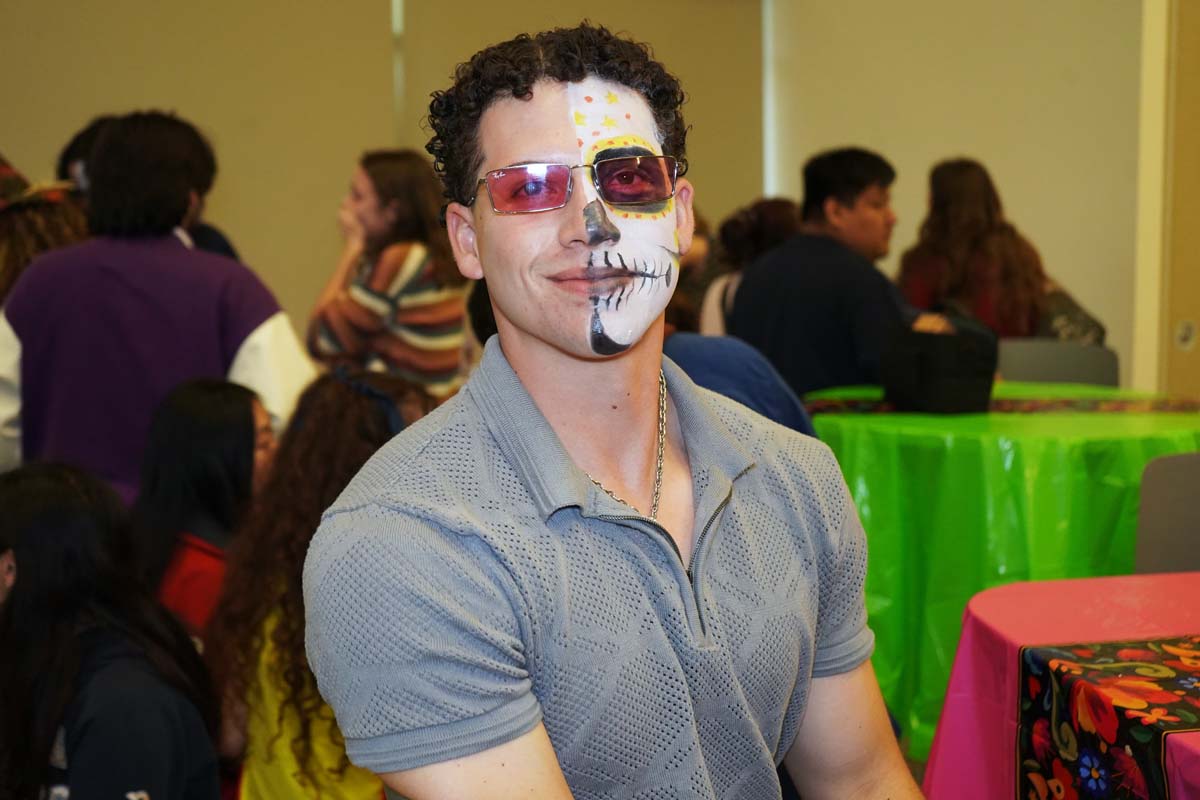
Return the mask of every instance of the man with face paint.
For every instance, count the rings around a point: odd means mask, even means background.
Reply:
[[[459,394],[381,449],[329,510],[309,550],[305,571],[307,648],[321,693],[334,709],[351,759],[409,798],[779,798],[777,766],[783,762],[805,797],[919,797],[897,748],[868,659],[873,645],[863,601],[866,541],[835,461],[826,447],[697,386],[662,354],[664,313],[693,230],[692,187],[685,178],[682,88],[642,46],[586,24],[489,46],[457,69],[454,87],[433,96],[430,149],[448,192],[447,226],[459,269],[469,278],[486,277],[497,326],[479,367]]]

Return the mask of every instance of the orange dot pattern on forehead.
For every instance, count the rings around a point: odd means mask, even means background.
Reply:
[[[585,96],[584,98],[585,102],[589,103],[593,103],[593,98],[590,96]]]

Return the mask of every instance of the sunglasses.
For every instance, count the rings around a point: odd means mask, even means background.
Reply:
[[[686,171],[686,161],[680,171],[680,164],[674,157],[650,155],[602,159],[590,164],[574,165],[547,163],[513,165],[488,172],[478,183],[486,187],[494,211],[499,214],[518,214],[548,211],[564,207],[570,199],[573,186],[573,170],[590,169],[593,184],[602,200],[613,206],[637,206],[662,203],[673,197],[677,178]],[[477,192],[468,205],[475,203]]]

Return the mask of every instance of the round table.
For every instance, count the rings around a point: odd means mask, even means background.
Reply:
[[[1200,450],[1200,413],[1153,413],[1055,410],[1042,413],[994,413],[955,415],[892,413],[814,413],[815,429],[837,456],[868,536],[869,552],[866,600],[877,643],[873,660],[885,698],[904,729],[912,756],[923,759],[928,753],[944,697],[967,600],[983,589],[1015,581],[1120,574],[1132,572],[1140,480],[1146,463],[1157,456]],[[1147,396],[1103,387],[1008,382],[996,384],[994,399],[1080,400],[1089,399],[1132,400]],[[855,387],[811,393],[805,402],[817,399],[879,400],[882,391],[876,387]]]

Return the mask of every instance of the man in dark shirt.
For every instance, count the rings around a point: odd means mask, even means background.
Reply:
[[[830,386],[878,383],[880,357],[888,340],[910,321],[894,286],[873,264],[887,253],[896,217],[890,206],[890,188],[896,172],[882,156],[859,148],[847,148],[820,153],[805,164],[801,233],[747,267],[729,319],[729,333],[743,339],[764,353],[798,395]]]

